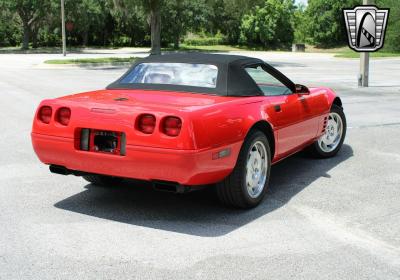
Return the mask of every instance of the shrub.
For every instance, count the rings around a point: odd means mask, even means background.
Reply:
[[[197,35],[192,35],[184,39],[184,43],[188,45],[196,46],[209,45],[219,45],[226,44],[227,41],[225,36],[219,33],[215,34],[217,35],[211,36],[206,36],[205,34]]]
[[[293,4],[291,0],[266,0],[264,7],[259,7],[257,6],[253,12],[244,16],[242,22],[240,29],[240,43],[244,45],[262,45],[262,46],[270,49],[283,48],[289,48],[293,41],[294,37],[294,33],[292,23],[294,8]]]

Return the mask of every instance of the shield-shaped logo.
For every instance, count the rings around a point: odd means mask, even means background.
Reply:
[[[344,17],[347,29],[349,47],[358,52],[373,52],[378,50],[383,47],[384,41],[384,37],[386,29],[389,12],[389,9],[379,9],[375,6],[358,6],[353,9],[343,9]]]

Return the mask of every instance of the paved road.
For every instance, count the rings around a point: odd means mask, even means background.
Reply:
[[[55,55],[0,55],[0,220],[0,279],[264,279],[400,279],[400,59],[373,60],[371,67],[371,89],[356,89],[356,80],[358,65],[356,60],[336,59],[329,55],[317,54],[249,53],[268,60],[296,81],[306,84],[322,84],[331,86],[341,94],[348,119],[349,130],[343,149],[337,157],[327,160],[314,160],[301,153],[273,167],[271,186],[267,199],[257,208],[249,211],[230,210],[220,206],[211,193],[205,192],[179,196],[156,192],[131,182],[114,189],[99,188],[86,183],[80,178],[51,175],[46,166],[40,164],[32,150],[29,135],[33,113],[41,99],[59,96],[73,92],[102,88],[115,79],[123,72],[124,68],[74,69],[44,69],[37,66],[42,61]]]

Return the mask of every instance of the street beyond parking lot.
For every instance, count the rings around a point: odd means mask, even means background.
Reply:
[[[357,89],[358,60],[338,59],[328,54],[304,54],[248,52],[246,54],[262,58],[271,63],[297,83],[330,86],[342,97],[348,122],[348,133],[343,148],[336,158],[318,161],[300,153],[274,166],[271,173],[271,184],[267,197],[259,207],[246,211],[225,208],[218,203],[212,192],[199,192],[183,195],[156,192],[135,182],[128,182],[121,186],[113,188],[96,187],[77,177],[50,174],[48,167],[39,162],[32,149],[30,139],[31,122],[36,108],[41,100],[78,92],[103,88],[121,75],[127,69],[122,67],[84,68],[59,67],[53,68],[43,67],[40,62],[58,55],[0,55],[0,201],[0,279],[264,279],[400,279],[400,59],[381,59],[371,61],[370,88]]]

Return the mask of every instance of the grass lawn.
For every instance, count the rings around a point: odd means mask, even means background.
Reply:
[[[165,48],[161,50],[166,51],[193,51],[214,52],[220,52],[241,51],[272,51],[287,52],[291,50],[288,50],[278,49],[274,50],[270,50],[263,47],[256,47],[240,45],[188,45],[184,43],[181,43],[179,48],[178,50],[171,48]]]
[[[62,49],[59,47],[45,47],[31,48],[27,50],[21,49],[21,47],[0,47],[0,54],[58,54],[62,53]],[[67,47],[67,52],[82,53],[85,49],[89,49],[91,48],[71,47]],[[96,47],[96,49],[105,49],[110,50],[115,49],[117,48],[109,47]]]
[[[126,62],[132,62],[136,60],[136,58],[134,57],[118,58],[120,57],[108,57],[104,58],[92,58],[72,59],[61,59],[47,60],[43,63],[48,64],[86,64],[107,63],[112,63],[110,64],[117,63],[115,64]]]
[[[335,54],[335,57],[342,58],[359,58],[360,54],[351,49],[347,46],[340,47],[334,48],[328,48],[324,49],[320,48],[317,48],[313,46],[307,45],[306,48],[306,52],[311,53],[331,53]],[[371,53],[371,57],[377,58],[388,57],[400,57],[400,52],[388,52],[383,50],[379,50],[381,51]]]
[[[400,52],[387,52],[380,50],[382,51],[374,52],[370,53],[370,56],[374,58],[394,57],[400,57]],[[361,54],[352,50],[345,50],[347,51],[342,51],[335,54],[335,57],[342,58],[359,58]]]
[[[178,50],[177,49],[169,48],[163,48],[162,51],[190,51],[211,52],[220,52],[239,51],[243,51],[244,49],[240,47],[236,46],[226,45],[195,45],[197,46],[184,44],[182,43],[180,46]]]

